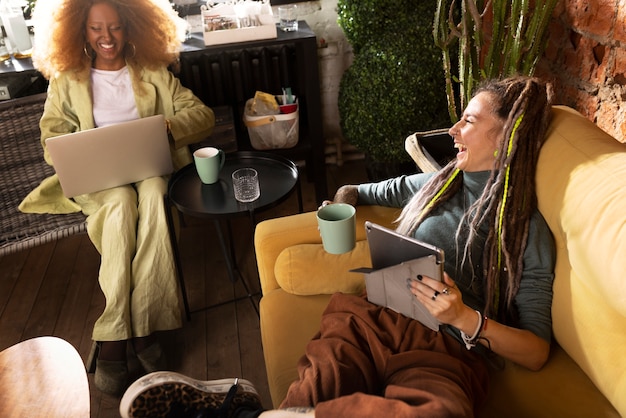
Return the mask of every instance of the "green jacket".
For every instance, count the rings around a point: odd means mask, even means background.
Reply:
[[[212,110],[206,106],[188,89],[182,86],[179,80],[165,68],[157,70],[136,69],[129,66],[136,104],[141,118],[161,113],[170,121],[171,135],[173,140],[170,144],[174,168],[178,169],[192,162],[192,158],[187,145],[201,141],[210,135],[215,124],[215,119]],[[94,128],[93,105],[89,72],[82,74],[67,72],[58,75],[51,79],[44,111],[40,123],[42,144],[46,163],[53,165],[45,144],[46,138]],[[23,212],[32,213],[68,213],[80,211],[80,207],[72,200],[63,195],[57,175],[47,178],[24,199],[18,208]]]

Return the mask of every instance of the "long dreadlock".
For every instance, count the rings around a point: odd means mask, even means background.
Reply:
[[[505,323],[516,321],[516,311],[513,301],[519,289],[523,267],[523,255],[527,243],[530,220],[537,206],[535,187],[535,172],[540,149],[545,139],[553,96],[552,86],[535,78],[519,76],[500,80],[489,80],[481,84],[473,95],[488,92],[494,114],[504,122],[501,141],[494,160],[494,167],[482,194],[466,212],[455,235],[459,238],[463,226],[468,227],[468,233],[463,252],[463,262],[470,260],[472,244],[478,237],[480,227],[484,222],[489,224],[483,255],[485,285],[485,314]],[[399,217],[397,230],[404,234],[412,234],[426,216],[460,190],[463,184],[463,173],[455,167],[456,161],[452,161],[435,175],[406,206]]]

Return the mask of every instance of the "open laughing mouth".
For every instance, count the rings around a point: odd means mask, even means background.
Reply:
[[[99,43],[98,45],[100,49],[104,52],[110,53],[114,51],[115,47],[115,44],[111,44]]]
[[[460,153],[465,152],[467,148],[463,144],[459,143],[455,143],[454,146],[458,151]]]

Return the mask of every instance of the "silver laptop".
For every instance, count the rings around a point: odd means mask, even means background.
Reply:
[[[444,251],[434,246],[400,234],[395,231],[367,221],[365,227],[373,268],[368,271],[364,271],[367,295],[369,301],[375,304],[389,308],[406,316],[417,320],[434,330],[438,330],[440,323],[411,293],[407,287],[407,278],[415,278],[419,274],[441,281],[443,279]]]
[[[72,197],[136,182],[152,177],[166,175],[172,173],[173,167],[163,114],[130,121],[54,137],[46,139],[46,145],[51,157],[62,188],[66,197]]]

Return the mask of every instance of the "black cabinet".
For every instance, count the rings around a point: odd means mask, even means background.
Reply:
[[[189,88],[209,107],[230,106],[233,111],[238,150],[252,150],[246,127],[243,123],[243,111],[246,100],[252,98],[257,90],[279,95],[284,87],[291,87],[299,102],[300,131],[298,144],[292,149],[279,149],[268,151],[277,153],[295,161],[306,161],[307,177],[315,182],[316,198],[319,203],[327,197],[324,145],[321,112],[321,101],[316,37],[306,23],[301,20],[298,31],[286,33],[279,30],[277,39],[211,46],[205,46],[201,33],[193,33],[191,39],[186,42],[180,56],[180,67],[178,75],[183,85]]]

